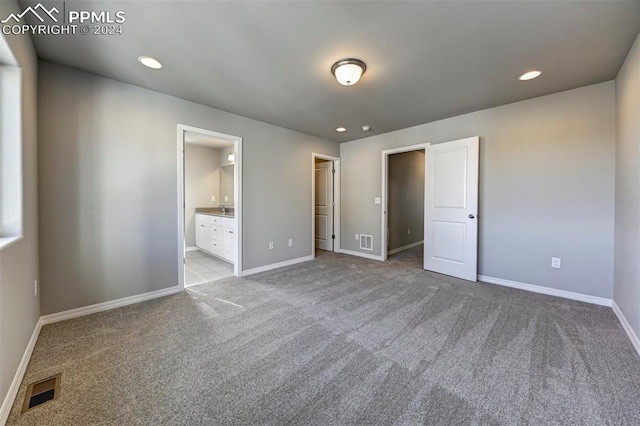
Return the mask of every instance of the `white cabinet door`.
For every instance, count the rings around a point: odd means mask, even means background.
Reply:
[[[235,233],[233,229],[229,228],[224,228],[223,255],[224,258],[231,262],[235,262],[235,251],[236,253],[235,247],[236,243],[235,238]]]
[[[203,215],[196,215],[196,246],[204,250],[211,251],[211,225],[207,217]]]
[[[471,137],[466,139],[428,146],[426,152],[425,222],[424,234],[424,269],[472,281],[477,281],[478,181],[479,137]]]

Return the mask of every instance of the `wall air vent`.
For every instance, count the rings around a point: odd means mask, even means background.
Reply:
[[[373,239],[372,235],[368,235],[360,234],[360,249],[373,251]]]

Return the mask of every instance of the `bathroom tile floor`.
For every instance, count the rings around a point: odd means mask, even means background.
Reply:
[[[195,250],[186,252],[185,275],[185,287],[209,282],[230,277],[234,275],[234,269],[233,265],[199,250]]]

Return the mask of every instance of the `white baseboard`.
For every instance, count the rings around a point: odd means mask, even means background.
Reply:
[[[9,417],[11,411],[29,362],[43,324],[42,323],[42,317],[37,321],[32,334],[11,384],[0,409],[0,425],[4,425]]]
[[[478,275],[478,280],[484,282],[533,292],[548,295],[555,296],[578,301],[599,305],[611,307],[612,305],[612,299],[605,298],[573,292],[556,289],[514,281],[491,277],[482,275]]]
[[[185,252],[194,251],[196,251],[200,249],[196,246],[185,247]]]
[[[111,301],[96,304],[43,316],[41,318],[42,325],[44,325],[66,320],[116,308],[145,301],[177,293],[183,290],[179,287],[175,286],[168,288],[159,290],[123,298]]]
[[[412,248],[423,244],[425,242],[422,240],[417,242],[416,242],[400,247],[394,249],[387,252],[388,255],[392,255]]]
[[[309,261],[314,259],[314,255],[306,256],[285,261],[267,265],[262,266],[242,271],[240,275],[242,277],[253,275],[259,273],[268,271],[279,268],[293,265],[304,262]]]
[[[612,308],[623,328],[627,334],[631,341],[638,354],[640,355],[640,340],[629,323],[624,315],[618,306],[615,301],[612,302]]]
[[[383,257],[382,256],[364,253],[350,250],[342,249],[341,249],[340,253],[348,255],[360,257],[369,259],[373,260],[384,261]]]

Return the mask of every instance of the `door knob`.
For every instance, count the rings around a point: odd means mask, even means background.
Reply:
[[[467,216],[471,219],[474,219],[476,217],[472,214],[470,214]]]

